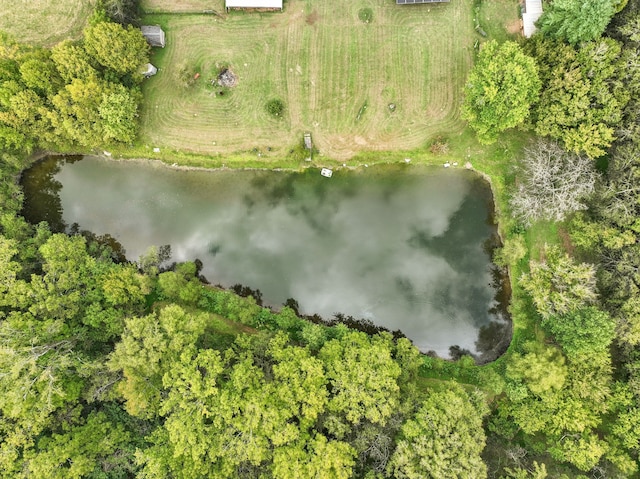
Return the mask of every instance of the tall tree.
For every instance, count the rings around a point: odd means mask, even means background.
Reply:
[[[591,159],[566,151],[555,142],[539,139],[533,146],[525,149],[518,173],[518,186],[511,199],[510,203],[515,216],[528,225],[540,220],[562,221],[570,213],[588,208],[585,200],[594,192],[597,175]]]
[[[70,144],[77,144],[87,147],[98,147],[102,142],[102,129],[98,111],[102,92],[106,86],[102,83],[95,79],[80,80],[75,78],[72,83],[65,86],[52,100],[55,109],[49,113],[49,118],[54,128],[54,136],[50,137],[50,141]],[[100,96],[95,94],[100,91]]]
[[[528,116],[531,105],[537,98],[541,85],[538,75],[535,60],[523,53],[519,45],[513,41],[499,44],[494,40],[483,45],[475,65],[469,75],[465,89],[465,98],[462,108],[462,116],[476,132],[480,141],[487,144],[495,142],[499,133],[522,123]]]
[[[611,375],[610,361],[606,355],[580,357],[567,363],[559,349],[535,342],[530,342],[523,345],[524,354],[516,354],[508,365],[506,373],[507,383],[505,390],[507,394],[498,407],[498,413],[493,419],[492,429],[499,434],[511,437],[519,432],[525,443],[542,445],[557,460],[570,463],[584,471],[588,471],[598,463],[607,450],[607,444],[601,439],[598,429],[609,406]]]
[[[36,50],[24,55],[20,60],[20,66],[19,68],[22,80],[27,87],[33,89],[42,96],[50,95],[56,92],[62,85],[62,80],[58,73],[56,66],[51,58],[51,54],[49,50]]]
[[[596,270],[592,264],[584,263],[577,264],[572,258],[555,247],[546,247],[545,252],[545,262],[531,262],[530,266],[531,272],[522,276],[521,281],[523,287],[530,295],[540,315],[545,320],[553,316],[574,312],[586,306],[593,305],[597,297],[596,292]]]
[[[130,437],[121,424],[109,421],[104,413],[97,413],[91,412],[87,418],[76,420],[79,424],[65,425],[65,431],[40,438],[35,449],[28,452],[25,458],[25,467],[19,477],[38,479],[79,479],[87,477],[100,477],[101,465],[105,463],[118,452],[122,453]]]
[[[399,367],[392,357],[393,350],[391,336],[387,334],[377,335],[370,339],[366,334],[359,332],[349,332],[341,338],[328,341],[320,351],[319,356],[325,363],[332,392],[327,408],[340,418],[344,418],[349,424],[357,424],[365,420],[375,423],[385,423],[399,405],[400,390],[398,382],[401,372]]]
[[[545,7],[545,11],[538,22],[542,34],[549,37],[563,39],[572,44],[577,44],[581,42],[594,40],[601,36],[615,12],[613,0],[555,0]]]
[[[388,472],[399,479],[479,478],[487,477],[486,467],[480,456],[485,443],[485,437],[482,425],[482,419],[488,412],[484,399],[476,393],[468,394],[459,387],[452,387],[447,390],[439,392],[431,392],[413,417],[402,426],[400,438],[388,468]]]
[[[540,93],[539,101],[532,110],[532,120],[537,134],[562,141],[566,150],[586,154],[591,158],[601,157],[614,140],[614,129],[620,124],[623,109],[629,100],[629,95],[622,82],[624,74],[620,44],[612,39],[600,39],[596,41],[584,43],[577,49],[560,41],[537,36],[528,41],[524,49],[536,59],[539,69],[540,78],[545,87]]]
[[[137,129],[138,105],[141,99],[139,92],[128,89],[121,85],[115,85],[110,93],[103,93],[101,105],[98,108],[99,115],[103,123],[103,137],[106,142],[116,141],[126,143],[131,143],[135,140]]]
[[[121,76],[129,75],[141,77],[138,71],[148,61],[149,47],[140,30],[131,26],[125,27],[119,24],[110,22],[100,22],[85,29],[84,34],[84,46],[87,52],[100,64]]]
[[[44,241],[33,260],[40,264],[28,278],[14,260],[18,255],[15,240],[3,243],[0,270],[4,270],[0,317],[0,411],[3,433],[0,437],[0,470],[5,477],[17,477],[14,470],[21,469],[22,457],[34,447],[36,438],[59,426],[59,422],[74,416],[80,400],[93,401],[102,396],[111,380],[104,372],[103,357],[112,340],[122,332],[123,316],[139,311],[143,298],[136,272],[126,265],[114,265],[107,256],[90,256],[84,238],[78,236],[54,235]],[[23,242],[25,249],[31,248],[28,242]],[[4,461],[12,456],[15,461]]]
[[[564,352],[571,358],[604,355],[608,356],[609,347],[615,336],[615,324],[608,314],[593,307],[585,307],[557,317],[549,318],[544,324],[545,328],[553,334],[556,340],[561,346]]]
[[[74,79],[87,80],[93,78],[97,78],[99,74],[92,64],[93,60],[84,48],[82,42],[73,42],[68,39],[52,47],[51,56],[60,75],[66,83],[71,83]]]
[[[133,415],[145,418],[157,415],[162,403],[163,389],[163,378],[179,361],[182,354],[193,349],[197,341],[204,332],[206,325],[206,314],[190,315],[177,306],[171,305],[164,308],[159,312],[143,317],[133,317],[125,319],[125,329],[120,340],[110,358],[109,367],[112,371],[122,372],[123,376],[118,388],[126,402],[127,411]]]

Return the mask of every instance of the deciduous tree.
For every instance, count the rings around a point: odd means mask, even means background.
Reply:
[[[514,215],[528,225],[540,220],[563,221],[569,213],[587,208],[586,200],[593,194],[597,177],[592,159],[566,151],[554,141],[539,139],[532,147],[526,148],[518,169],[518,184],[510,202]]]
[[[624,74],[621,58],[621,48],[619,43],[611,39],[600,39],[596,41],[584,43],[577,49],[560,41],[547,39],[540,36],[531,39],[526,45],[525,50],[537,60],[540,78],[545,87],[540,93],[539,101],[534,105],[531,116],[537,134],[563,141],[565,149],[578,153],[584,153],[591,158],[603,156],[614,139],[614,129],[620,124],[623,109],[629,100],[628,92],[623,85],[621,79]]]
[[[388,467],[388,472],[396,479],[459,478],[486,478],[486,467],[480,456],[485,444],[485,437],[482,425],[482,419],[488,412],[483,398],[474,393],[468,394],[458,387],[452,387],[445,391],[430,393],[413,418],[406,421],[402,427],[399,441]]]
[[[531,262],[530,266],[531,270],[529,274],[523,275],[521,281],[524,288],[531,296],[536,307],[543,319],[576,311],[595,302],[596,298],[596,285],[595,268],[592,264],[582,263],[577,264],[565,253],[560,252],[558,248],[548,246],[545,250],[545,262]]]
[[[180,363],[181,354],[194,353],[195,344],[206,328],[206,314],[189,315],[178,306],[171,305],[164,308],[158,313],[142,317],[133,317],[125,319],[125,329],[120,340],[110,358],[109,367],[112,371],[122,372],[124,379],[119,383],[118,388],[126,402],[127,411],[133,415],[141,417],[152,417],[157,414],[162,404],[163,390],[163,376]]]
[[[118,451],[122,451],[130,437],[121,424],[114,424],[106,418],[105,413],[90,413],[86,419],[81,419],[79,424],[67,425],[66,431],[45,436],[39,439],[36,449],[29,451],[24,459],[24,468],[19,477],[38,479],[78,479],[89,477],[91,473],[99,473],[102,461],[107,459]]]
[[[86,51],[82,43],[66,40],[54,46],[51,51],[51,56],[60,75],[66,83],[71,83],[74,79],[87,80],[93,78],[97,78],[99,74],[92,64],[92,59]]]
[[[559,316],[551,317],[543,323],[546,329],[551,332],[569,358],[603,355],[608,356],[609,347],[615,336],[615,323],[608,314],[594,307],[585,307]]]
[[[99,22],[86,28],[84,32],[84,46],[88,54],[96,59],[99,64],[113,71],[120,76],[129,75],[142,77],[138,71],[148,61],[149,47],[140,30],[131,26],[125,27],[119,24],[110,22]]]
[[[401,373],[399,366],[392,358],[392,346],[390,334],[377,335],[370,339],[366,334],[359,332],[350,332],[341,338],[328,341],[320,351],[319,356],[324,362],[332,391],[328,406],[328,410],[347,420],[350,424],[357,424],[365,420],[375,423],[384,423],[399,406],[399,390],[398,379]]]
[[[523,53],[518,44],[509,41],[502,44],[491,41],[483,45],[475,65],[471,71],[466,83],[464,103],[462,107],[462,116],[476,132],[480,141],[487,144],[495,142],[499,133],[522,123],[528,116],[531,105],[537,98],[541,85],[538,75],[535,60]]]
[[[111,92],[103,94],[101,103],[98,108],[99,115],[103,123],[103,137],[106,143],[113,141],[127,143],[132,143],[135,139],[137,131],[138,104],[141,96],[138,92],[130,90],[121,85],[115,85]]]

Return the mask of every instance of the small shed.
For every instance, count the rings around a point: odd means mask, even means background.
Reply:
[[[157,73],[157,68],[153,65],[151,63],[147,63],[142,69],[141,73],[145,78],[149,78]]]
[[[241,9],[250,9],[273,10],[282,10],[283,6],[283,0],[225,0],[225,4],[227,11],[238,8]]]
[[[165,47],[165,34],[161,27],[157,25],[149,26],[151,25],[141,25],[141,32],[151,47]]]

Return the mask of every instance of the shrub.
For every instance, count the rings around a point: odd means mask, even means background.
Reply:
[[[373,10],[370,8],[363,8],[359,10],[358,14],[358,18],[364,23],[371,23],[373,19]]]
[[[196,69],[192,66],[182,63],[178,68],[176,72],[176,79],[179,85],[184,88],[187,88],[193,85],[195,82]]]
[[[430,152],[434,154],[445,154],[449,152],[449,145],[448,140],[438,135],[431,144],[429,148]]]
[[[285,105],[283,101],[279,99],[271,99],[266,103],[265,108],[268,114],[276,118],[281,118],[283,114],[285,109]]]

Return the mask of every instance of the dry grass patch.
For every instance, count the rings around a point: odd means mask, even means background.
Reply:
[[[17,41],[46,46],[51,46],[67,38],[76,38],[80,37],[87,19],[93,11],[95,2],[91,0],[2,0],[0,4],[0,30],[9,32]]]
[[[317,2],[289,0],[283,13],[259,13],[233,12],[223,18],[212,16],[148,16],[147,23],[163,23],[168,34],[167,47],[153,59],[161,71],[145,85],[146,102],[142,117],[142,141],[149,146],[162,145],[177,149],[209,154],[228,154],[241,151],[268,152],[272,155],[287,155],[301,140],[303,131],[312,131],[314,143],[325,156],[344,160],[361,151],[408,150],[423,146],[439,134],[455,135],[463,130],[465,124],[458,118],[464,82],[473,59],[473,45],[479,37],[473,30],[472,0],[462,0],[440,5],[398,6],[387,0],[341,0]],[[224,90],[215,89],[210,83],[223,67],[230,67],[238,76],[238,86]],[[176,81],[176,70],[185,63],[201,74],[192,87],[180,88]],[[283,118],[275,119],[266,113],[264,104],[272,98],[281,98],[285,106]],[[372,10],[372,23],[362,23],[358,13],[364,8]]]

